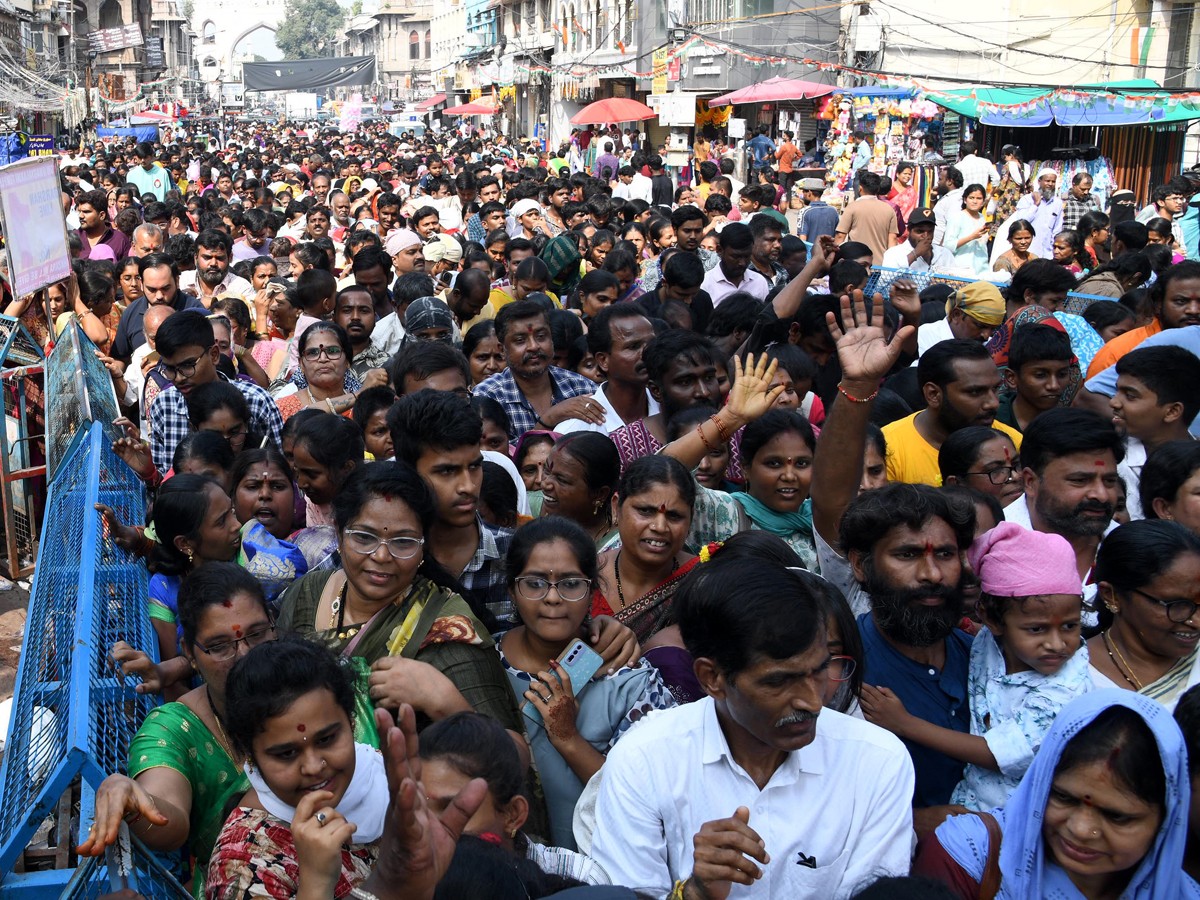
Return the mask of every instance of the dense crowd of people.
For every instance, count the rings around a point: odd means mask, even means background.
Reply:
[[[660,156],[614,128],[540,158],[498,136],[347,134],[258,127],[232,132],[219,150],[187,132],[158,144],[99,144],[62,167],[75,275],[38,296],[7,298],[7,310],[47,344],[74,322],[97,347],[123,411],[114,450],[151,489],[144,521],[98,508],[110,535],[149,567],[147,607],[157,646],[111,648],[123,671],[164,701],[136,729],[126,768],[103,781],[79,852],[101,855],[124,823],[149,849],[178,855],[194,895],[222,898],[851,897],[1171,898],[1200,895],[1200,806],[1190,790],[1200,770],[1200,448],[1191,438],[1200,400],[1200,274],[1200,237],[1135,221],[1112,229],[1075,189],[1066,201],[1007,157],[994,184],[957,184],[962,215],[883,202],[892,186],[866,169],[855,177],[862,196],[830,216],[818,185],[777,172],[755,148],[752,184],[734,184],[730,159],[697,159],[694,182],[677,183]],[[862,295],[871,264],[921,271],[989,259],[988,191],[1013,205],[1004,285],[891,283],[889,298]],[[1047,205],[1072,218],[1078,273],[1051,246]],[[1194,183],[1180,178],[1155,191],[1155,203],[1180,214]],[[1067,314],[1064,300],[1074,290],[1112,297]],[[784,212],[792,184],[808,199],[796,227]],[[1181,258],[1148,261],[1149,232]]]

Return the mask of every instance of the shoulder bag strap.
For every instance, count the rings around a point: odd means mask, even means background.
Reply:
[[[982,879],[980,883],[979,900],[993,900],[999,894],[1002,877],[999,865],[999,861],[1002,833],[997,821],[990,813],[984,812],[973,813],[980,818],[986,826],[988,838],[988,853]]]

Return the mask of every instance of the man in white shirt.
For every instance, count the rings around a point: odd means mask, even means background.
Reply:
[[[209,228],[198,235],[195,242],[195,258],[196,268],[180,274],[179,285],[181,290],[195,294],[206,308],[210,308],[213,300],[226,294],[236,294],[246,301],[252,312],[256,293],[250,282],[232,273],[229,268],[232,250],[232,239],[223,232]]]
[[[581,419],[568,419],[554,429],[561,434],[587,430],[609,434],[629,424],[659,412],[659,406],[648,390],[649,375],[642,357],[644,350],[654,337],[653,326],[638,304],[620,303],[607,306],[590,322],[587,336],[588,348],[607,379],[591,397],[605,409],[607,417],[603,424],[594,424]]]
[[[628,189],[629,199],[641,199],[650,204],[652,197],[652,179],[641,172],[641,166],[645,164],[645,157],[636,153],[633,158],[633,175]]]
[[[916,272],[948,272],[955,266],[954,254],[943,246],[934,243],[936,219],[933,209],[919,207],[910,214],[907,224],[906,240],[884,252],[882,266],[886,268],[910,270]]]
[[[951,166],[943,170],[939,187],[945,192],[934,206],[934,212],[936,223],[934,242],[940,247],[949,219],[955,214],[961,210],[964,185],[963,177],[956,167]]]
[[[694,660],[695,673],[707,698],[644,718],[608,753],[600,786],[590,853],[616,884],[635,885],[662,897],[681,881],[684,900],[726,897],[735,884],[738,898],[847,898],[882,875],[905,875],[910,867],[914,769],[900,739],[866,722],[823,707],[833,674],[842,675],[841,660],[832,660],[826,641],[825,606],[800,575],[766,559],[720,559],[719,555],[676,596],[676,612],[683,641]]]
[[[746,292],[765,302],[769,287],[765,278],[750,268],[753,245],[753,237],[749,227],[741,222],[728,223],[718,237],[718,248],[719,264],[706,273],[701,289],[710,295],[714,308],[730,295],[737,292]]]
[[[977,144],[972,141],[965,141],[960,144],[960,158],[954,167],[963,175],[963,185],[980,184],[986,189],[990,185],[994,186],[999,184],[1000,178],[995,166],[992,162],[977,155]]]

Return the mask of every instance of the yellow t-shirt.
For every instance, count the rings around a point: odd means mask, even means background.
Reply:
[[[515,298],[511,291],[511,288],[496,288],[491,291],[489,298],[489,303],[493,311],[497,312],[504,306],[514,301]],[[558,298],[553,292],[547,291],[546,293],[551,299],[557,308],[562,308],[562,304]]]
[[[938,460],[938,449],[933,447],[918,431],[915,425],[917,412],[902,419],[888,424],[882,430],[887,444],[886,463],[888,480],[893,481],[941,487],[942,482]],[[1008,425],[995,421],[992,428],[1010,437],[1019,452],[1022,435]]]

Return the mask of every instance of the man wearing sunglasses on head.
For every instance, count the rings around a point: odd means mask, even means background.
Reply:
[[[175,448],[189,431],[186,397],[193,389],[223,377],[216,369],[221,348],[217,346],[212,324],[200,310],[184,310],[172,314],[159,327],[156,338],[161,370],[172,383],[155,398],[147,414],[153,461],[160,473],[171,469]],[[243,379],[230,381],[245,397],[250,412],[249,431],[268,436],[278,447],[283,422],[278,407],[266,390]]]

